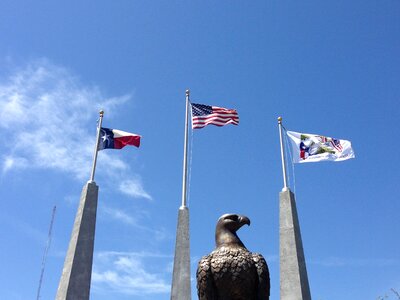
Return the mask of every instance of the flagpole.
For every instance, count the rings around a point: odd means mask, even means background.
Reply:
[[[92,168],[90,180],[87,182],[91,183],[94,182],[94,178],[97,160],[98,148],[99,144],[100,132],[102,124],[102,120],[104,115],[104,111],[100,109],[99,114],[100,116],[97,129],[97,134],[94,152],[94,155]]]
[[[311,300],[311,296],[302,241],[299,220],[296,205],[295,196],[290,190],[287,185],[287,177],[284,150],[284,146],[282,128],[282,117],[278,117],[283,175],[284,186],[279,195],[279,258],[280,264],[279,268],[280,272],[280,300],[298,299],[299,300]]]
[[[184,147],[183,174],[182,197],[182,204],[178,211],[178,221],[176,235],[176,239],[174,260],[173,269],[170,300],[191,300],[190,250],[189,218],[189,209],[187,206],[187,167],[188,133],[189,103],[189,95],[190,91],[186,89],[186,111],[185,124]]]
[[[282,162],[283,176],[284,186],[282,190],[282,191],[286,191],[288,190],[287,183],[287,179],[286,168],[284,152],[284,147],[282,131],[282,117],[278,117],[278,122],[280,139],[281,155]]]
[[[186,91],[186,107],[185,124],[184,145],[184,149],[183,170],[183,174],[182,195],[182,208],[187,206],[187,162],[188,142],[188,124],[189,104],[189,97],[190,91],[188,88]]]

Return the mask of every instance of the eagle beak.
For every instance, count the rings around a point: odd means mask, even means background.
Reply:
[[[246,224],[250,226],[250,219],[248,217],[244,216],[240,216],[239,219],[239,223],[242,225]]]

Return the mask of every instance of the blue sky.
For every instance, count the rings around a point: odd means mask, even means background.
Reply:
[[[283,185],[281,168],[277,117],[281,115],[287,130],[326,135],[351,140],[357,157],[346,162],[296,165],[290,175],[291,188],[295,191],[312,296],[316,299],[375,299],[381,295],[396,299],[390,288],[400,290],[399,217],[400,204],[396,189],[400,178],[398,148],[400,80],[400,3],[396,1],[216,1],[36,1],[4,0],[0,5],[0,132],[3,138],[0,149],[0,234],[3,240],[0,255],[0,299],[15,300],[36,299],[42,259],[53,206],[57,206],[52,239],[42,286],[41,299],[54,299],[82,187],[89,178],[99,109],[105,109],[104,126],[143,135],[141,148],[101,151],[95,179],[100,188],[91,296],[92,300],[135,299],[169,299],[177,214],[181,199],[185,90],[190,87],[193,102],[238,109],[240,126],[208,127],[191,133],[193,139],[189,204],[190,212],[192,273],[194,278],[197,260],[214,249],[214,228],[219,215],[230,212],[246,214],[253,224],[238,231],[242,241],[252,251],[262,253],[269,263],[272,281],[271,299],[279,299],[279,224],[278,197]],[[193,280],[192,292],[195,300],[196,288]]]

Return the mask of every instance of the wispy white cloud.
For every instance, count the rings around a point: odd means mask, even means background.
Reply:
[[[132,225],[136,224],[136,223],[135,219],[124,211],[120,209],[112,208],[104,206],[103,205],[102,210],[105,214],[113,219],[114,219],[126,224]]]
[[[132,226],[138,230],[152,236],[152,240],[158,242],[168,239],[172,239],[172,235],[164,228],[159,228],[155,229],[147,226],[141,225],[147,223],[143,221],[143,216],[146,213],[135,211],[135,217],[124,210],[119,209],[106,206],[102,205],[101,208],[102,213],[106,214],[110,218],[131,226]]]
[[[69,194],[71,195],[66,195],[64,198],[64,202],[71,206],[76,206],[80,199],[80,198],[79,194],[74,194],[76,195]]]
[[[101,252],[95,254],[95,259],[94,270],[92,276],[94,292],[102,293],[102,294],[110,292],[131,295],[165,294],[170,292],[170,286],[167,282],[165,273],[172,257],[158,254],[142,252],[138,253],[132,252]],[[165,268],[159,268],[164,264]],[[166,275],[170,278],[170,273]]]
[[[14,157],[10,155],[7,155],[3,157],[3,164],[2,171],[3,175],[13,168],[17,168],[20,169],[25,168],[28,166],[28,162],[25,158],[21,157]]]
[[[67,173],[81,180],[88,179],[90,171],[96,132],[95,123],[97,112],[101,109],[106,110],[109,117],[115,113],[117,107],[131,99],[130,94],[108,98],[95,86],[86,86],[71,72],[63,67],[57,66],[47,60],[43,59],[31,63],[23,68],[16,71],[5,80],[0,82],[0,131],[3,136],[7,136],[8,143],[2,146],[7,150],[0,157],[0,165],[3,176],[9,172],[27,168],[33,168],[50,169]],[[109,170],[108,174],[121,174],[118,179],[113,175],[105,175],[118,182],[123,178],[131,177],[139,178],[120,183],[126,190],[119,189],[130,197],[151,199],[150,195],[145,190],[139,176],[130,174],[128,164],[116,156],[111,157],[109,153],[103,151],[99,154],[102,159],[101,165]]]
[[[128,99],[125,95],[118,100],[106,101],[97,87],[87,87],[82,85],[77,78],[65,69],[54,65],[45,60],[40,60],[29,65],[24,69],[17,71],[9,77],[7,82],[0,82],[0,127],[12,141],[9,149],[10,153],[3,159],[8,162],[3,166],[3,171],[10,170],[10,162],[20,161],[24,159],[29,161],[29,167],[56,169],[71,173],[80,179],[88,177],[95,136],[95,125],[92,132],[88,132],[88,124],[95,119],[94,114],[108,102],[108,109],[124,102]],[[23,166],[13,164],[13,169]]]
[[[119,186],[119,190],[123,193],[136,198],[144,198],[148,200],[152,200],[152,197],[143,189],[143,185],[140,179],[140,178],[137,177],[132,179],[122,181]]]

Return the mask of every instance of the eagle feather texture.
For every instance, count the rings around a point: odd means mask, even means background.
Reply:
[[[262,255],[248,251],[235,233],[243,224],[239,224],[236,226],[225,226],[223,215],[218,222],[216,232],[217,248],[208,255],[204,256],[199,262],[196,276],[198,293],[199,300],[268,300],[270,291],[270,282],[268,266]],[[233,234],[227,237],[226,228]],[[219,238],[222,233],[224,235],[224,239]]]

